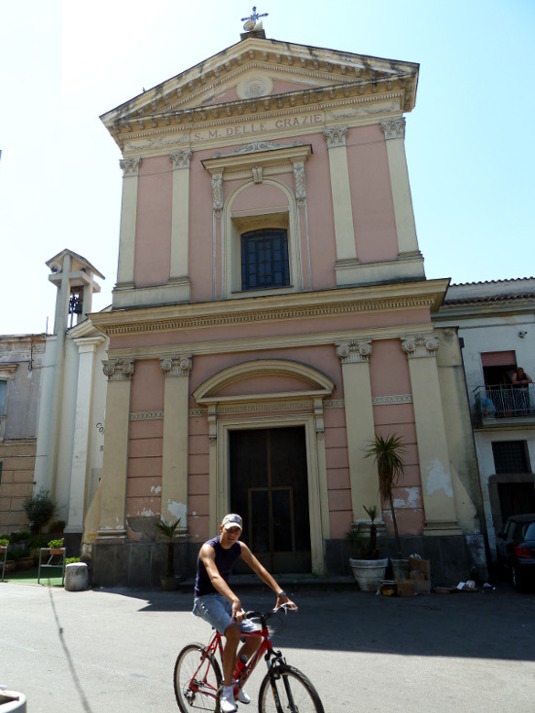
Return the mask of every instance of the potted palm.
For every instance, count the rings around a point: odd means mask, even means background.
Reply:
[[[180,522],[180,517],[174,522],[168,522],[162,518],[155,525],[162,535],[167,541],[167,552],[165,573],[160,576],[162,588],[166,591],[176,590],[184,577],[175,575],[174,558],[174,539],[177,528]]]
[[[349,564],[361,591],[377,591],[381,581],[384,580],[388,559],[380,557],[380,552],[377,541],[377,506],[363,506],[365,511],[369,518],[369,522],[353,521],[347,537],[356,543],[357,557],[349,559]]]
[[[387,503],[390,510],[394,532],[398,559],[392,560],[395,578],[404,579],[408,574],[408,560],[402,560],[402,550],[393,497],[393,490],[400,478],[404,473],[405,463],[402,456],[405,446],[401,437],[394,435],[383,437],[377,434],[365,453],[365,457],[370,457],[374,459],[377,465],[379,482],[379,491],[382,501]]]

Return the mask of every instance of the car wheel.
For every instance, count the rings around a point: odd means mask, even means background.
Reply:
[[[512,582],[514,587],[516,591],[523,591],[525,588],[525,584],[523,576],[516,565],[513,565],[512,570]]]

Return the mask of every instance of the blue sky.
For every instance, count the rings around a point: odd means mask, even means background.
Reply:
[[[92,306],[98,310],[109,304],[116,276],[121,194],[120,152],[102,124],[99,115],[238,41],[243,17],[250,14],[252,5],[234,0],[185,4],[179,0],[92,0],[91,4],[72,0],[19,0],[0,4],[0,83],[0,235],[2,275],[0,282],[0,335],[39,332],[52,331],[55,297],[45,262],[66,247],[84,256],[107,277]],[[415,111],[407,116],[406,148],[418,237],[428,278],[450,277],[455,283],[523,277],[535,275],[534,193],[535,143],[532,124],[535,113],[535,2],[531,0],[480,0],[333,1],[329,3],[270,0],[257,11],[270,13],[263,23],[268,38],[420,63],[420,77]]]

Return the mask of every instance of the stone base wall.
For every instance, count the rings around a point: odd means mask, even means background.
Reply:
[[[406,558],[412,554],[417,554],[430,562],[432,586],[451,586],[468,579],[474,579],[484,582],[488,576],[484,539],[482,535],[458,536],[449,536],[429,537],[419,536],[402,538],[402,557]],[[342,540],[330,540],[325,542],[325,559],[327,575],[352,575],[348,558],[357,556],[355,544],[347,539]],[[399,558],[395,542],[391,537],[380,543],[381,553],[384,557]]]
[[[160,576],[165,573],[167,558],[167,543],[135,542],[118,542],[116,543],[96,543],[92,545],[90,554],[83,550],[81,558],[89,563],[90,577],[90,585],[94,587],[112,587],[119,586],[135,588],[152,587],[161,587]],[[175,575],[189,577],[195,568],[195,561],[190,554],[191,548],[189,542],[179,542],[174,545],[174,553]]]
[[[167,552],[166,543],[136,542],[127,541],[112,543],[96,543],[92,545],[90,554],[83,551],[82,558],[90,565],[90,584],[95,587],[112,587],[119,586],[137,588],[161,586],[160,576],[165,571]],[[473,536],[413,537],[403,538],[402,543],[403,558],[415,553],[430,561],[432,586],[454,586],[461,580],[474,579],[484,582],[488,576],[483,536]],[[348,558],[357,556],[353,543],[347,539],[325,541],[325,564],[326,576],[352,575]],[[177,542],[174,547],[175,559],[175,573],[189,579],[194,578],[199,545],[189,542]],[[388,537],[380,542],[381,555],[398,558],[394,540]]]

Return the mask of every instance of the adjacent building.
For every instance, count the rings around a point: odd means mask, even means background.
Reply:
[[[487,532],[490,558],[496,559],[496,537],[508,516],[520,513],[535,512],[535,477],[533,473],[535,458],[535,385],[531,383],[521,388],[514,387],[512,376],[517,367],[521,367],[535,380],[535,278],[520,279],[453,285],[449,288],[444,303],[434,321],[437,326],[448,326],[456,329],[462,344],[463,361],[470,404],[485,518],[484,523]]]
[[[45,335],[24,334],[24,335],[0,335],[0,534],[5,535],[27,528],[27,520],[23,507],[24,499],[32,494],[34,485],[34,472],[36,455],[38,414],[40,398],[40,389],[43,373],[43,363],[46,341]]]

